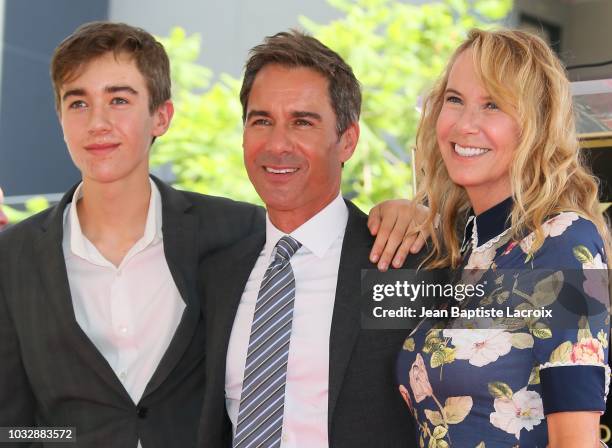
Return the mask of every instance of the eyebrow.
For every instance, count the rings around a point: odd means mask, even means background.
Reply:
[[[110,93],[125,92],[129,93],[133,95],[138,95],[138,93],[135,89],[130,86],[126,85],[118,85],[116,86],[109,86],[104,89],[105,93]],[[86,92],[85,89],[80,88],[77,88],[66,91],[62,96],[62,100],[65,101],[68,97],[73,96],[85,96]]]
[[[295,111],[290,114],[294,118],[310,118],[318,120],[322,120],[321,115],[317,113],[308,111]],[[269,117],[271,116],[269,112],[261,110],[250,110],[247,115],[247,121],[253,117]]]
[[[247,120],[251,119],[253,117],[270,117],[270,115],[268,112],[261,110],[252,110],[248,112],[247,116]]]
[[[452,88],[448,88],[445,90],[445,94],[451,93],[457,95],[462,96],[462,94],[458,91]],[[485,101],[489,101],[493,99],[490,95],[487,95],[487,96],[480,98]]]
[[[458,95],[462,96],[460,92],[456,90],[451,88],[447,88],[446,90],[445,88],[445,93],[452,93]]]
[[[314,112],[304,111],[296,111],[291,114],[295,118],[310,118],[315,119],[320,121],[322,119],[320,114]]]

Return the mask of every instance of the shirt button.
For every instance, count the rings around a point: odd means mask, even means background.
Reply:
[[[119,326],[119,329],[118,327],[120,333],[125,334],[128,332],[128,328],[126,326],[122,325],[123,326]]]
[[[126,371],[122,371],[119,375],[119,377],[121,381],[125,381],[127,378],[127,373]]]
[[[116,276],[119,277],[121,277],[122,273],[122,270],[117,270],[116,272]]]

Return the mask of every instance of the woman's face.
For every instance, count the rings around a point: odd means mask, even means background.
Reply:
[[[498,108],[478,78],[474,69],[471,49],[467,49],[460,54],[452,67],[444,95],[443,105],[437,121],[436,131],[439,148],[448,173],[453,182],[465,188],[475,211],[478,214],[499,203],[511,194],[509,171],[513,155],[518,144],[520,130],[517,122],[509,113]]]

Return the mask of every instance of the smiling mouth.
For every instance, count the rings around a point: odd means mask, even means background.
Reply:
[[[462,157],[476,157],[485,154],[491,150],[487,148],[469,147],[464,147],[454,142],[453,147],[454,153]]]
[[[266,166],[264,166],[265,171],[269,173],[276,174],[291,174],[296,172],[300,169],[298,168],[274,168]]]

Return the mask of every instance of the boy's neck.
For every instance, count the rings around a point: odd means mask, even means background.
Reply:
[[[79,221],[83,235],[98,249],[103,256],[117,266],[130,249],[144,234],[151,194],[151,185],[148,177],[133,179],[124,179],[120,182],[102,183],[84,179],[82,186],[82,197],[76,204]]]

